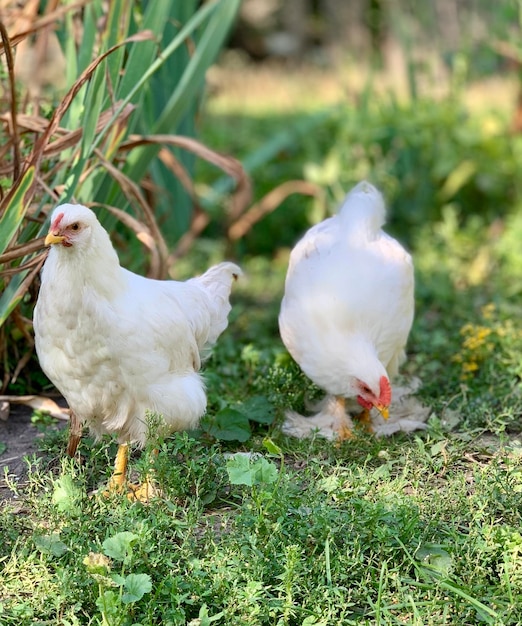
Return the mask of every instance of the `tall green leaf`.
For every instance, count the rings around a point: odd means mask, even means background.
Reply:
[[[178,127],[197,95],[201,90],[204,83],[206,71],[215,59],[222,46],[240,6],[240,0],[222,0],[217,2],[204,5],[179,32],[169,45],[162,53],[162,59],[171,55],[209,16],[204,30],[200,36],[198,44],[163,111],[152,130],[155,133],[172,133],[177,132]],[[128,158],[124,172],[132,179],[143,174],[159,151],[160,146],[147,146],[135,151]]]
[[[34,180],[35,171],[34,167],[30,167],[25,173],[0,218],[0,255],[4,252],[21,224],[25,215],[26,209],[24,198],[31,186]]]
[[[6,320],[22,299],[24,294],[21,288],[28,274],[28,270],[24,270],[14,275],[0,297],[0,327],[4,324]]]

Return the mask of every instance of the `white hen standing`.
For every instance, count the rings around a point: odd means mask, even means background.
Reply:
[[[363,409],[363,418],[369,426],[369,411],[374,407],[387,419],[392,393],[390,381],[404,357],[404,349],[414,316],[414,281],[412,259],[400,244],[381,229],[385,221],[385,206],[380,192],[368,182],[361,182],[347,195],[339,213],[311,228],[297,244],[291,254],[279,319],[281,337],[288,350],[306,375],[328,394],[320,416],[329,419],[341,439],[349,436],[351,421],[345,413],[345,399],[354,397]]]
[[[203,355],[227,327],[230,309],[229,298],[232,282],[242,272],[237,265],[225,262],[211,268],[202,276],[183,282],[147,279],[122,268],[108,235],[93,212],[85,206],[66,204],[54,209],[45,243],[51,247],[42,271],[40,292],[34,314],[36,350],[42,369],[66,399],[72,412],[68,454],[75,454],[81,431],[76,426],[86,423],[96,436],[115,433],[120,444],[110,488],[121,490],[125,482],[129,442],[144,446],[148,434],[146,412],[150,411],[163,416],[165,432],[194,428],[206,409],[205,386],[199,371]],[[137,497],[147,499],[148,484],[143,492],[137,492]]]

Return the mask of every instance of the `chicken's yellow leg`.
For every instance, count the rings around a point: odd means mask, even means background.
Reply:
[[[116,456],[113,474],[110,479],[104,495],[109,496],[114,493],[122,493],[125,487],[128,486],[129,490],[127,494],[128,499],[132,501],[138,501],[146,503],[159,492],[154,485],[152,479],[152,470],[148,471],[142,484],[135,484],[127,483],[126,479],[129,451],[129,444],[120,444]],[[152,454],[156,457],[158,450],[153,450]]]
[[[337,432],[338,437],[337,438],[339,442],[349,439],[353,437],[353,433],[351,429],[348,425],[345,419],[340,425]],[[341,412],[345,412],[345,397],[336,397],[335,399],[338,405]]]
[[[143,503],[148,503],[151,498],[158,495],[158,490],[153,483],[152,477],[153,471],[152,469],[148,471],[142,484],[135,485],[133,484],[129,484],[129,491],[127,495],[128,499],[132,501],[139,501]],[[154,459],[158,454],[158,450],[154,449],[152,453]]]
[[[369,432],[373,432],[373,428],[369,409],[364,408],[358,415],[354,416],[357,421],[363,428]]]
[[[128,459],[129,452],[128,448],[128,444],[120,444],[116,456],[113,474],[110,479],[108,485],[105,495],[108,495],[115,492],[121,492],[126,482],[126,478]]]

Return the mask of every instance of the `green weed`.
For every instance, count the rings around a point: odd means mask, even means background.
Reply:
[[[137,535],[126,530],[104,540],[102,545],[103,553],[90,552],[83,562],[88,572],[96,582],[98,586],[98,597],[96,601],[96,605],[102,617],[102,626],[118,626],[128,622],[134,604],[142,599],[144,595],[152,591],[151,577],[147,574],[126,573],[132,564],[133,546],[139,539]],[[118,573],[113,571],[113,562],[121,562],[121,568]]]

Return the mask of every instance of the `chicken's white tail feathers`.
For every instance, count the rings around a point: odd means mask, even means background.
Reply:
[[[363,228],[370,236],[378,232],[385,222],[386,218],[386,210],[384,200],[381,194],[376,187],[366,181],[362,181],[355,186],[347,195],[339,211],[339,215],[344,224],[347,231],[358,231]]]
[[[210,330],[207,341],[208,346],[214,344],[219,336],[226,328],[228,324],[228,315],[231,309],[229,298],[233,282],[239,278],[242,274],[242,270],[236,264],[229,262],[223,262],[209,268],[203,275],[193,279],[203,286],[209,295],[213,306],[212,311],[212,321]]]

